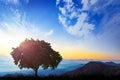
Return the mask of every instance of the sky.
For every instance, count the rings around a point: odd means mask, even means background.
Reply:
[[[20,42],[24,41],[27,38],[31,39],[29,38],[44,40],[50,43],[51,43],[52,48],[57,51],[61,54],[63,58],[68,59],[109,59],[113,60],[114,59],[118,59],[120,60],[120,11],[120,1],[118,0],[0,0],[0,55],[8,55],[12,51],[12,47],[16,47],[19,46]]]

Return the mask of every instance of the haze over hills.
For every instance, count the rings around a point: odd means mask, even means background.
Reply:
[[[111,76],[109,75],[116,76],[120,76],[120,64],[117,64],[113,62],[104,62],[92,61],[86,64],[82,67],[76,69],[72,71],[70,71],[64,74],[65,75],[71,76],[86,75],[95,75],[99,74],[102,75],[100,74],[107,76]]]
[[[25,69],[27,68],[23,69],[19,69],[18,66],[16,66],[13,62],[13,60],[11,56],[0,56],[0,76],[4,76],[10,74],[8,75],[13,75],[17,73],[19,75],[34,75],[34,71],[31,69]],[[44,70],[40,67],[38,72],[40,76],[41,75],[55,75],[53,74],[59,75],[65,73],[65,72],[73,70],[79,67],[84,65],[85,64],[89,62],[89,60],[69,60],[63,59],[63,61],[58,65],[57,69],[53,70],[47,69],[49,70]]]
[[[91,72],[96,71],[103,71],[104,68],[105,71],[109,71],[107,72],[106,72],[107,74],[110,70],[112,74],[113,73],[116,73],[117,75],[117,72],[120,72],[116,69],[120,69],[120,68],[117,68],[120,66],[119,61],[112,61],[114,62],[108,61],[104,61],[98,62],[100,61],[94,62],[94,60],[80,60],[82,59],[78,60],[67,60],[63,59],[63,60],[59,65],[57,69],[53,70],[47,69],[49,70],[44,70],[40,68],[38,74],[39,72],[39,76],[43,75],[47,76],[48,75],[60,75],[66,73],[70,75],[75,74],[90,73],[91,75]],[[24,69],[20,70],[16,65],[14,65],[12,58],[8,56],[0,56],[0,76],[4,76],[8,75],[12,76],[27,75],[34,75],[34,71],[30,69]],[[91,61],[93,62],[90,62]],[[113,70],[115,71],[112,71]]]

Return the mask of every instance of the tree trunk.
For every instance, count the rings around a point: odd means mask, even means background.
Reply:
[[[39,70],[35,70],[35,77],[38,77],[38,73],[37,75],[38,71]]]

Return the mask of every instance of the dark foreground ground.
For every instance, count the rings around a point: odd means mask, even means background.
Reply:
[[[120,76],[107,76],[99,75],[95,75],[89,76],[81,75],[79,76],[73,76],[75,77],[69,76],[53,76],[41,77],[27,76],[22,76],[14,77],[8,76],[4,77],[0,77],[0,80],[120,80]]]

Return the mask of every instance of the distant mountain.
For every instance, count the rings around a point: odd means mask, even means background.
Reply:
[[[105,62],[106,64],[116,66],[120,66],[120,64],[117,64],[113,62]]]
[[[120,65],[113,62],[105,62],[107,63],[102,62],[92,61],[86,64],[82,67],[76,69],[72,71],[70,71],[64,74],[65,75],[72,76],[85,75],[96,75],[99,74],[97,75],[101,74],[107,76],[105,75],[110,76],[110,75],[115,76],[120,76]]]

